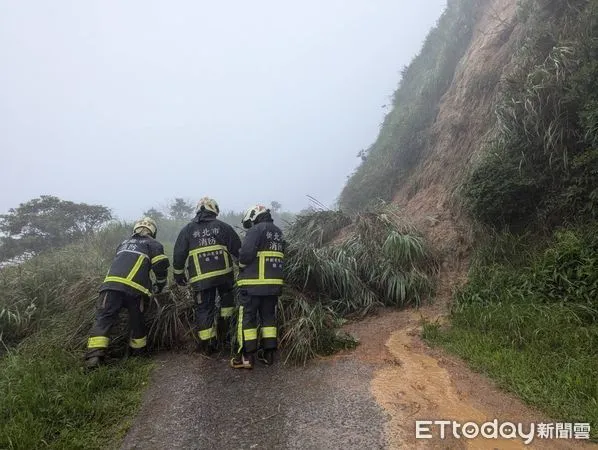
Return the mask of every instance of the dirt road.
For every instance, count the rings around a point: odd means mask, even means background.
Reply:
[[[123,443],[123,449],[294,449],[469,448],[473,449],[550,448],[580,448],[580,441],[536,441],[527,446],[516,440],[415,439],[415,420],[451,420],[483,422],[494,419],[504,422],[555,422],[538,414],[498,389],[483,376],[471,372],[458,360],[426,347],[417,337],[421,317],[434,318],[438,311],[425,309],[418,311],[388,311],[347,327],[362,343],[356,350],[312,362],[304,368],[275,366],[270,368],[259,366],[254,371],[235,371],[228,368],[226,359],[207,360],[196,355],[164,355],[160,359],[141,411]]]

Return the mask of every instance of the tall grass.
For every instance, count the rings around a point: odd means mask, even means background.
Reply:
[[[519,25],[523,33],[517,46],[518,50],[513,58],[512,69],[502,80],[496,106],[496,138],[487,150],[487,155],[475,169],[465,184],[465,197],[473,216],[481,222],[498,229],[505,227],[513,231],[534,227],[551,229],[577,220],[582,217],[586,220],[594,220],[598,213],[598,171],[597,124],[598,112],[598,64],[595,59],[598,48],[598,5],[595,1],[579,0],[565,2],[526,0],[520,3]]]
[[[504,387],[516,393],[527,402],[539,407],[556,419],[568,422],[591,422],[594,437],[598,437],[598,245],[597,226],[592,225],[557,231],[552,237],[534,242],[530,235],[523,239],[518,235],[501,234],[478,253],[467,284],[458,294],[453,308],[451,327],[445,330],[429,325],[425,328],[427,338],[448,348],[471,362],[473,366],[497,379]]]
[[[148,360],[128,360],[87,373],[82,368],[79,355],[54,346],[47,346],[44,350],[12,352],[0,359],[0,449],[34,449],[41,448],[70,449],[97,449],[116,448],[119,440],[125,434],[140,403],[142,388],[148,381],[151,364]]]
[[[86,375],[81,363],[83,343],[93,318],[97,289],[107,268],[107,263],[118,243],[129,233],[129,229],[117,224],[92,237],[64,248],[37,256],[17,266],[0,269],[0,324],[1,334],[0,351],[5,353],[0,359],[0,448],[25,449],[45,447],[56,448],[82,448],[99,449],[113,447],[127,429],[131,418],[139,405],[141,388],[148,378],[151,361],[129,360]]]

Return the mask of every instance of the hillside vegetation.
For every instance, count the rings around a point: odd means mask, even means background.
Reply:
[[[435,121],[441,99],[451,84],[457,66],[470,42],[482,0],[458,0],[449,3],[447,8],[427,37],[421,51],[408,66],[402,70],[402,79],[393,97],[392,109],[384,119],[378,138],[362,155],[364,160],[349,179],[340,196],[339,202],[342,210],[353,211],[363,210],[380,200],[391,201],[399,185],[420,160],[429,138],[430,128]]]
[[[521,3],[517,18],[523,31],[514,57],[514,69],[503,77],[495,104],[497,118],[495,138],[485,151],[485,156],[464,183],[464,200],[474,218],[483,225],[487,235],[496,229],[498,234],[487,242],[481,237],[478,255],[473,262],[469,282],[457,296],[453,312],[453,328],[437,339],[499,380],[527,401],[546,410],[552,417],[571,422],[592,422],[594,437],[598,436],[598,255],[595,220],[598,209],[598,70],[598,1],[527,1]]]
[[[562,422],[590,422],[598,437],[598,253],[595,221],[598,210],[598,2],[594,0],[491,0],[479,2],[453,0],[411,65],[405,69],[394,99],[394,108],[387,116],[377,139],[341,194],[340,205],[347,210],[366,208],[370,198],[393,198],[409,177],[412,181],[406,198],[411,211],[419,211],[417,201],[427,201],[421,212],[448,210],[448,218],[468,224],[474,247],[468,280],[453,299],[450,327],[428,324],[424,336],[469,360],[475,368],[495,377],[499,383]],[[454,103],[478,112],[480,101],[492,115],[481,128],[477,122],[470,133],[484,131],[484,135],[461,139],[455,137],[467,134],[468,123],[451,122],[450,116],[472,117],[447,108]],[[417,192],[426,190],[431,168],[456,174],[457,180],[435,173],[433,181],[443,183],[444,197],[417,197]],[[492,62],[493,53],[501,57],[496,73],[483,72],[483,65]],[[469,147],[447,146],[446,142],[465,143]],[[479,28],[492,18],[493,28]],[[451,160],[460,161],[463,167],[451,167]],[[482,54],[485,61],[474,60]]]

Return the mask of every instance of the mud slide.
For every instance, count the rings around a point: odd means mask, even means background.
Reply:
[[[470,422],[481,424],[497,419],[499,424],[507,422],[522,423],[524,431],[528,431],[530,422],[556,422],[540,415],[512,397],[501,391],[483,376],[472,372],[459,360],[428,348],[419,340],[421,319],[434,320],[439,317],[436,309],[424,309],[417,311],[393,312],[358,325],[353,331],[357,335],[361,335],[363,344],[356,353],[359,358],[375,364],[377,359],[383,363],[375,372],[371,384],[371,392],[376,401],[388,413],[384,427],[387,449],[405,448],[424,449],[432,448],[479,449],[512,449],[527,448],[550,449],[580,448],[580,441],[550,440],[539,440],[535,438],[528,446],[522,440],[508,439],[485,439],[481,437],[475,439],[453,438],[451,428],[447,427],[445,439],[439,439],[439,427],[431,427],[430,432],[434,435],[434,439],[416,439],[416,421],[449,420],[463,424]],[[464,436],[461,430],[457,434]]]
[[[438,316],[438,309],[423,309],[416,311],[383,311],[379,315],[349,326],[348,330],[361,340],[361,344],[357,349],[312,362],[305,367],[259,366],[252,371],[235,371],[228,368],[226,358],[209,359],[187,354],[170,354],[161,356],[150,387],[146,392],[142,409],[123,443],[122,449],[279,449],[374,449],[423,448],[503,449],[524,448],[553,449],[580,448],[580,441],[534,440],[530,446],[515,440],[456,439],[449,434],[442,440],[436,432],[434,439],[417,440],[415,436],[415,420],[452,420],[481,423],[495,419],[502,423],[554,422],[527,408],[517,400],[501,391],[481,375],[473,373],[460,361],[425,346],[418,337],[421,317],[432,319]]]

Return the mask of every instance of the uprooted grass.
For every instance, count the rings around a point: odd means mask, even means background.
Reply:
[[[458,293],[452,313],[451,327],[445,330],[431,324],[425,327],[425,337],[434,343],[440,344],[470,362],[472,366],[497,379],[502,386],[514,392],[527,402],[540,408],[556,419],[566,422],[591,422],[594,437],[598,437],[598,254],[598,240],[595,226],[557,231],[548,241],[504,234],[499,235],[479,253],[472,270],[468,284]]]

